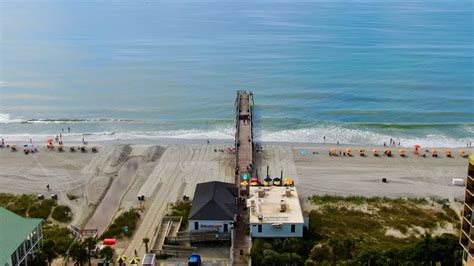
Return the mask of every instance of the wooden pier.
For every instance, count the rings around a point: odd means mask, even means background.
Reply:
[[[236,134],[235,138],[236,156],[236,166],[235,183],[239,190],[240,197],[239,204],[239,218],[234,227],[232,234],[231,258],[230,259],[232,265],[250,265],[250,253],[251,241],[246,223],[242,222],[248,220],[245,205],[248,192],[248,183],[245,187],[242,182],[251,182],[253,163],[253,132],[252,128],[253,122],[252,110],[253,106],[253,93],[244,91],[238,91],[236,102]]]

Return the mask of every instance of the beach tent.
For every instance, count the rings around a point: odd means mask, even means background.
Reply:
[[[284,186],[292,186],[293,184],[293,180],[290,178],[284,178],[283,181]]]
[[[281,179],[278,177],[277,177],[273,179],[273,185],[276,186],[281,186]]]
[[[270,177],[266,177],[264,180],[264,186],[271,186],[272,179]]]

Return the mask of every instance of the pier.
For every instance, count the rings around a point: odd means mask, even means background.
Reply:
[[[248,215],[245,206],[253,166],[253,132],[252,128],[253,122],[252,110],[253,106],[253,93],[244,91],[238,91],[236,102],[236,134],[235,138],[236,158],[235,185],[239,188],[239,212],[237,221],[232,232],[232,242],[230,260],[232,265],[250,265],[249,260],[249,256],[251,244],[251,240],[248,232],[248,228],[244,222],[248,220]],[[247,182],[247,185],[242,185],[242,182]]]

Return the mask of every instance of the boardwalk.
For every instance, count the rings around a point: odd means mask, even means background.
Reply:
[[[237,102],[236,125],[237,129],[236,134],[236,162],[237,170],[235,180],[237,186],[242,189],[240,185],[243,176],[246,175],[249,179],[252,171],[253,159],[252,152],[253,154],[252,117],[253,94],[239,91],[237,95]],[[244,223],[236,223],[232,246],[232,265],[249,265],[248,258],[250,246],[250,237],[248,234],[248,229]],[[239,206],[239,215],[241,221],[247,221],[247,213],[244,208],[245,202]]]

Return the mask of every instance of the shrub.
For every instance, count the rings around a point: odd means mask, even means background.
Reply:
[[[56,205],[56,201],[50,199],[46,199],[32,205],[28,210],[28,216],[34,218],[40,218],[47,219],[49,216],[53,207]]]
[[[125,236],[126,237],[131,236],[134,232],[136,228],[140,215],[136,209],[130,209],[130,210],[119,215],[113,222],[109,227],[106,232],[103,233],[101,237],[102,239],[110,237],[116,237],[119,239]],[[123,229],[126,226],[128,226],[128,233],[125,233]]]
[[[72,218],[72,214],[71,210],[68,206],[60,205],[55,207],[52,213],[52,218],[59,222],[65,223],[70,222]]]

